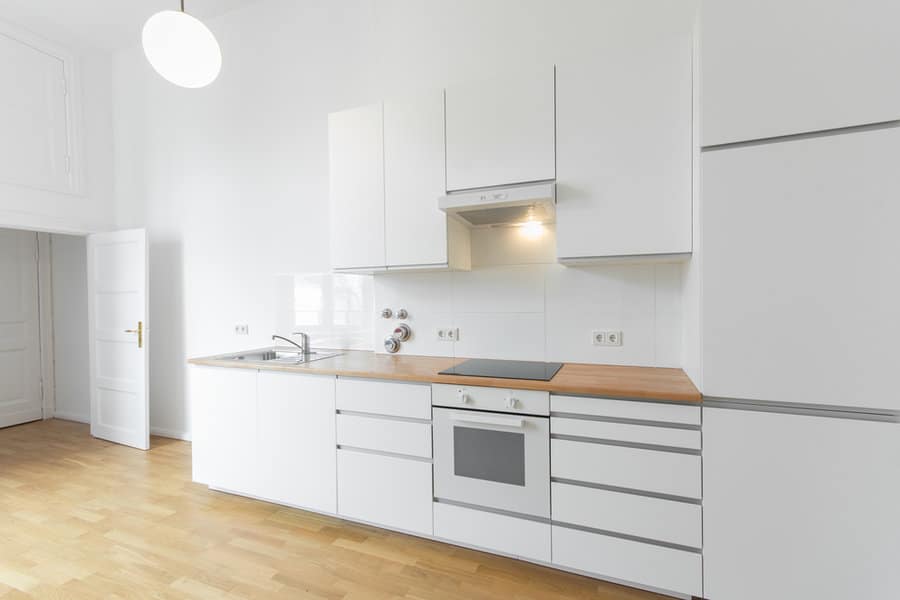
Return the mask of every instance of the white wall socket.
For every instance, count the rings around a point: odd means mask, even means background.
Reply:
[[[444,341],[451,342],[459,340],[459,328],[439,328],[436,333],[438,341]]]
[[[249,324],[235,324],[234,329],[234,335],[249,335]]]
[[[615,330],[611,331],[607,330],[594,330],[592,333],[592,344],[596,346],[621,346],[623,337],[622,331]]]

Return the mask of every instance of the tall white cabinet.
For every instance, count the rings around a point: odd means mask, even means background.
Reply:
[[[703,146],[900,119],[900,34],[900,4],[894,0],[832,0],[812,3],[804,0],[703,0],[701,13],[702,123]]]
[[[894,598],[900,588],[900,572],[897,568],[900,544],[900,423],[871,422],[822,417],[703,408],[704,538],[704,596],[713,600],[755,600],[768,597],[826,600],[845,600],[849,598]]]

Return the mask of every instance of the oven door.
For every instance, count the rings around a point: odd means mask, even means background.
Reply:
[[[549,418],[442,408],[433,409],[434,439],[434,483],[436,499],[453,501],[545,518],[550,518],[549,429]]]

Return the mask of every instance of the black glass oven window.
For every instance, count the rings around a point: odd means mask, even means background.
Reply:
[[[454,472],[456,476],[466,477],[520,486],[525,486],[525,434],[521,433],[455,426],[453,434]]]

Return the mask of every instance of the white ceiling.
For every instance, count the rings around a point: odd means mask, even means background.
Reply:
[[[179,8],[179,0],[0,0],[0,19],[55,42],[86,48],[113,50],[139,43],[142,25],[149,16],[161,10]],[[207,19],[258,0],[185,0],[185,10],[201,19]]]

